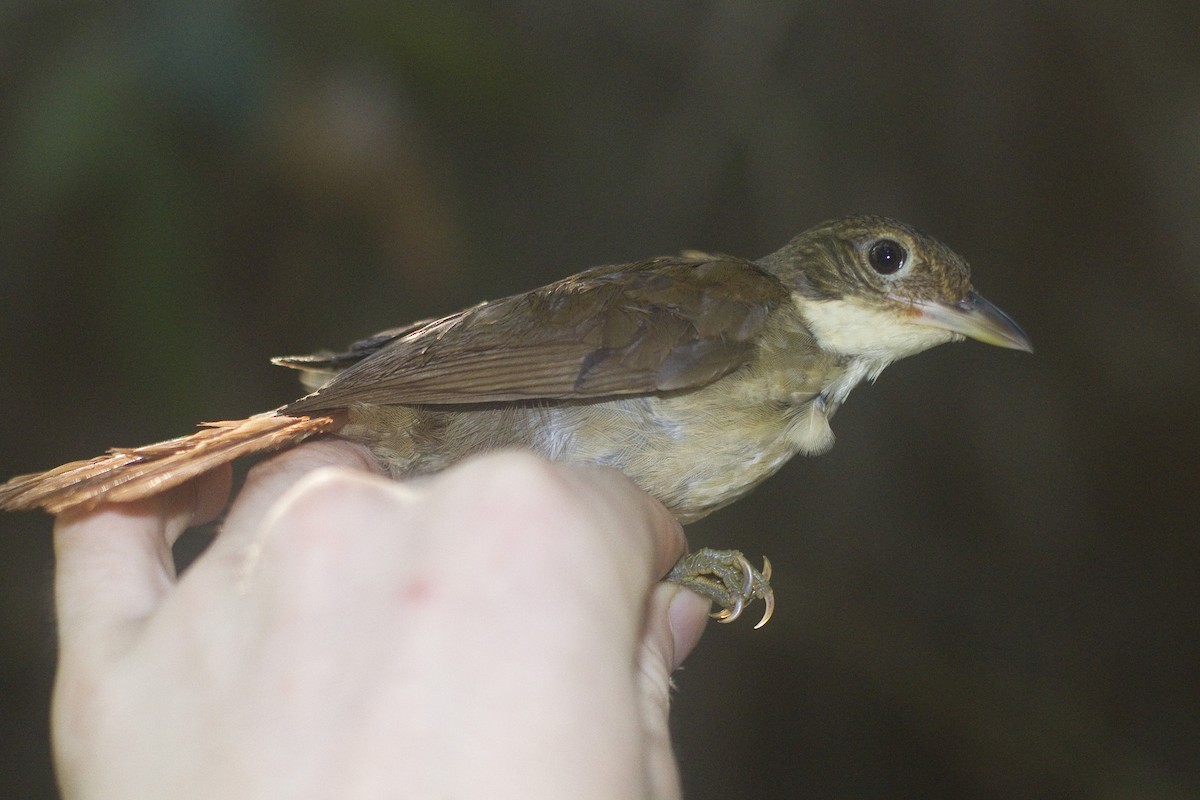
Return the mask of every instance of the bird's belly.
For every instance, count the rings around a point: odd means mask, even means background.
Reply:
[[[554,459],[614,466],[665,504],[682,522],[691,522],[742,497],[802,450],[825,450],[825,445],[810,447],[802,430],[829,430],[823,413],[815,424],[796,424],[812,422],[799,407],[768,403],[752,408],[741,407],[735,424],[726,405],[698,403],[694,394],[674,397],[657,396],[628,398],[590,406],[580,415],[578,406],[547,409],[557,420],[542,428],[545,438],[537,449]]]
[[[778,470],[795,453],[824,451],[832,439],[823,410],[811,404],[764,403],[738,410],[736,425],[731,420],[727,402],[697,402],[696,393],[672,396],[641,396],[593,402],[509,403],[458,409],[396,406],[363,406],[350,408],[350,421],[341,434],[367,443],[396,477],[437,472],[472,454],[510,447],[530,449],[552,460],[610,466],[620,470],[671,510],[683,522],[693,521],[741,497]]]

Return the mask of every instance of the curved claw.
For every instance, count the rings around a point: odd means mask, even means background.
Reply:
[[[764,597],[765,610],[763,615],[759,622],[754,627],[754,629],[762,628],[771,618],[774,612],[775,607],[774,592],[769,590]],[[763,574],[766,575],[769,570],[765,569]]]
[[[768,587],[763,597],[765,607],[763,616],[760,620],[754,627],[756,630],[762,627],[772,618],[775,608],[774,592]],[[772,575],[772,565],[768,558],[764,555],[763,560],[763,566],[761,570],[761,574],[765,582],[769,582]]]
[[[743,612],[745,605],[745,599],[740,596],[736,598],[734,609],[723,609],[710,615],[722,623],[729,623],[733,622],[739,618]]]
[[[768,558],[764,558],[761,572],[753,567],[741,552],[735,551],[720,551],[704,548],[682,558],[667,576],[668,580],[689,588],[716,604],[719,609],[709,615],[723,623],[733,622],[742,615],[746,607],[756,599],[762,598],[766,606],[762,617],[754,627],[761,628],[772,618],[775,606],[773,592],[769,582],[772,572],[772,566]]]

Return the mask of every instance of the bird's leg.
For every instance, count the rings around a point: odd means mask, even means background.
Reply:
[[[722,622],[732,622],[740,616],[747,604],[758,598],[765,602],[765,612],[754,628],[760,628],[768,622],[774,612],[774,595],[770,585],[771,567],[769,560],[764,557],[761,572],[753,567],[741,552],[735,550],[719,551],[707,547],[686,555],[678,561],[666,578],[711,600],[721,609],[711,615]]]

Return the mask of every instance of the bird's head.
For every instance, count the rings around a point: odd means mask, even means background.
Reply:
[[[857,216],[838,219],[809,229],[759,263],[791,287],[795,301],[809,329],[823,350],[845,356],[862,357],[884,364],[946,342],[972,338],[993,345],[1032,352],[1031,341],[1011,318],[976,292],[970,282],[969,267],[961,257],[935,239],[902,223],[882,217]]]

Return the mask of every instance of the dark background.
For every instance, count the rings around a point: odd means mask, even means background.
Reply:
[[[933,232],[973,262],[976,287],[1023,324],[1037,345],[1035,357],[972,344],[945,347],[890,368],[875,387],[860,387],[834,423],[839,445],[820,459],[797,459],[751,498],[690,528],[692,540],[771,554],[780,604],[772,625],[714,627],[680,676],[673,720],[688,798],[1180,798],[1200,796],[1200,561],[1196,400],[1200,346],[1200,15],[1194,2],[763,3],[739,2],[410,2],[288,3],[175,0],[146,4],[63,1],[0,5],[0,473],[7,475],[186,432],[196,420],[242,416],[298,396],[293,374],[269,366],[266,357],[341,345],[380,329],[538,285],[588,266],[696,248],[760,257],[810,224],[849,212],[888,213]],[[53,797],[46,722],[53,658],[49,517],[0,516],[0,797]]]

